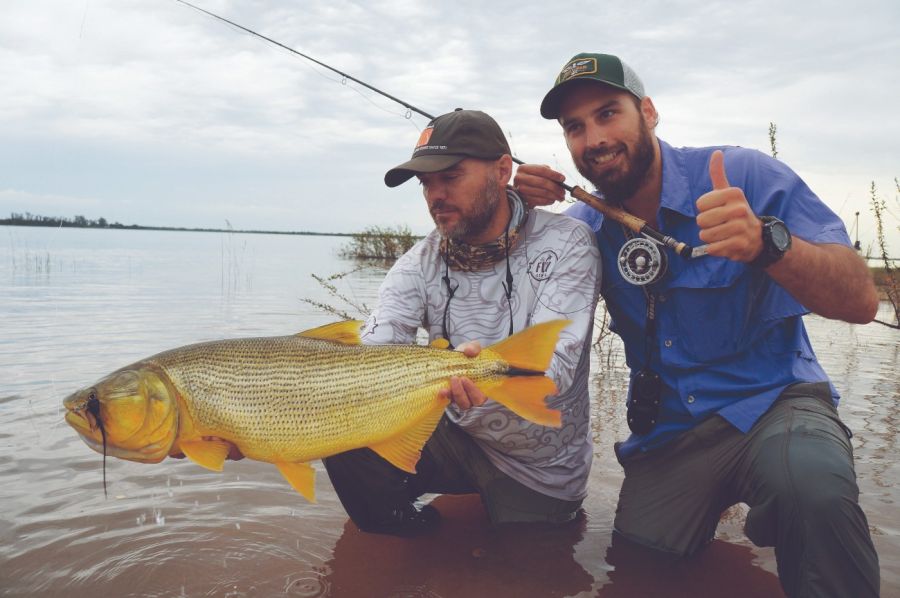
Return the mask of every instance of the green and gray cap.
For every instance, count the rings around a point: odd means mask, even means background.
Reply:
[[[559,115],[559,106],[565,94],[573,81],[586,80],[593,80],[631,93],[640,100],[645,96],[643,84],[634,71],[616,56],[607,54],[581,53],[575,56],[564,65],[556,79],[553,87],[545,96],[541,104],[540,111],[543,117],[549,119],[557,119]]]
[[[466,158],[473,158],[489,160],[499,158],[505,154],[512,154],[506,139],[497,122],[484,112],[458,109],[457,110],[437,117],[423,130],[418,140],[411,159],[388,171],[384,178],[386,186],[396,187],[417,174],[437,172],[450,168]]]

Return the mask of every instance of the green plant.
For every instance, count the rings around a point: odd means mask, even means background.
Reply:
[[[340,253],[342,257],[353,259],[369,259],[394,260],[407,251],[414,245],[418,238],[412,234],[409,228],[404,225],[393,227],[385,227],[373,226],[366,228],[363,232],[354,234],[350,243],[340,249]]]
[[[900,282],[898,282],[897,270],[893,265],[892,261],[888,254],[884,231],[884,214],[888,211],[885,199],[877,194],[875,182],[871,181],[870,196],[872,207],[876,222],[876,240],[883,267],[876,274],[876,281],[891,305],[894,313],[894,322],[891,323],[876,319],[873,321],[892,328],[900,329]],[[900,182],[896,177],[894,181],[897,190],[900,194]]]

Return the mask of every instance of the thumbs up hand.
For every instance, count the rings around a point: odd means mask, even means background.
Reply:
[[[709,171],[713,189],[699,198],[696,202],[698,213],[696,221],[700,231],[699,235],[701,240],[708,244],[708,254],[727,258],[734,261],[751,262],[762,250],[762,223],[753,212],[742,189],[729,185],[724,166],[724,156],[721,150],[716,150],[710,158]]]

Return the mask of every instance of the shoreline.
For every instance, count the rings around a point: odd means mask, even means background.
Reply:
[[[182,227],[131,225],[124,225],[116,223],[104,226],[92,225],[81,225],[68,222],[59,223],[25,222],[14,222],[7,219],[0,219],[0,226],[42,227],[47,228],[75,228],[105,230],[128,230],[194,232],[234,233],[243,234],[303,235],[308,236],[325,236],[348,237],[358,236],[360,233],[349,233],[302,231],[254,230],[223,228],[202,228]]]

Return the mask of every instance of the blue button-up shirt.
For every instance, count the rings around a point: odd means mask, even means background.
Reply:
[[[644,436],[632,435],[616,449],[620,458],[661,446],[713,414],[718,414],[742,431],[747,432],[789,384],[828,381],[814,354],[801,318],[809,311],[761,270],[724,258],[709,256],[686,260],[667,248],[668,272],[662,280],[647,289],[656,295],[656,335],[651,341],[646,337],[647,301],[643,288],[627,283],[618,270],[616,257],[626,238],[622,226],[580,202],[566,212],[592,226],[600,248],[604,275],[601,290],[611,316],[611,329],[623,338],[627,363],[633,376],[647,365],[647,343],[651,342],[649,368],[658,373],[664,383],[660,419],[652,431]],[[851,244],[843,223],[788,166],[759,152],[738,147],[674,148],[660,140],[662,163],[662,189],[657,220],[660,231],[695,247],[703,244],[698,235],[696,199],[713,188],[708,173],[709,158],[715,149],[724,150],[726,174],[731,185],[742,188],[755,214],[774,216],[784,221],[794,236],[815,243]],[[833,401],[839,398],[832,385]]]

